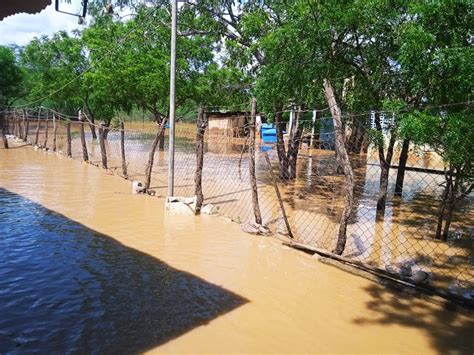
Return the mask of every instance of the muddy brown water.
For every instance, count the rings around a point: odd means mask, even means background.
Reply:
[[[369,155],[351,156],[356,180],[354,212],[348,227],[348,239],[344,255],[386,270],[398,270],[399,265],[410,265],[413,271],[422,270],[430,274],[430,284],[468,298],[474,297],[474,269],[473,265],[474,241],[474,194],[470,196],[461,210],[455,213],[451,227],[452,237],[448,243],[435,240],[436,216],[444,179],[442,175],[416,171],[406,171],[403,197],[394,197],[393,193],[397,169],[391,169],[386,211],[383,219],[376,220],[376,205],[380,174],[377,151],[369,150]],[[334,150],[302,149],[298,160],[296,180],[280,184],[286,210],[293,233],[300,242],[329,250],[334,250],[345,193],[343,176],[337,173]],[[245,139],[226,137],[214,134],[206,138],[203,178],[204,203],[211,203],[219,214],[240,222],[253,221],[249,184],[247,152],[243,150]],[[194,195],[195,153],[195,127],[191,124],[179,123],[177,127],[176,180],[175,194],[186,196]],[[149,149],[156,130],[156,123],[127,122],[126,147],[128,170],[131,179],[143,180]],[[260,152],[257,157],[257,171],[260,205],[264,222],[274,231],[286,233],[286,229],[265,160]],[[165,196],[167,187],[167,150],[156,152],[151,186],[159,195]],[[439,170],[443,170],[443,162],[436,153],[415,149],[409,155],[408,166]],[[120,173],[121,169],[119,138],[118,132],[110,132],[106,144],[110,170]],[[93,141],[86,129],[87,144],[91,162],[101,165],[101,156],[98,141]],[[80,160],[82,156],[77,124],[73,124],[73,158]],[[65,150],[65,129],[59,129],[58,150]],[[269,152],[276,174],[279,169],[275,149]],[[397,162],[400,147],[396,146],[393,161]],[[45,138],[40,133],[40,143]]]
[[[113,338],[130,324],[129,313],[137,309],[150,316],[132,322],[143,332],[132,332],[133,336],[145,338],[139,351],[160,352],[246,352],[407,353],[470,354],[473,350],[474,320],[468,315],[452,312],[417,298],[393,292],[379,285],[323,264],[305,254],[284,248],[277,240],[244,235],[236,224],[214,217],[164,216],[163,199],[132,195],[130,183],[94,167],[60,156],[26,147],[0,151],[0,188],[29,200],[78,224],[121,246],[121,253],[130,254],[138,262],[142,258],[167,265],[165,271],[183,273],[232,295],[236,300],[231,307],[226,307],[217,299],[196,303],[195,309],[182,304],[183,297],[167,295],[165,289],[174,290],[176,277],[150,274],[149,285],[142,283],[140,287],[153,289],[157,299],[133,299],[134,289],[124,291],[134,280],[104,288],[105,282],[98,283],[97,294],[87,295],[105,300],[127,295],[128,309],[106,308],[102,310],[117,328],[109,334],[107,344],[121,343],[121,339]],[[203,323],[177,323],[183,328],[175,330],[165,341],[159,341],[160,328],[150,329],[154,323],[149,317],[159,317],[154,308],[159,306],[171,308],[182,320],[182,312],[192,320],[194,313],[209,313],[208,307],[220,309]],[[42,320],[42,326],[65,338],[75,325],[47,318]],[[24,302],[38,304],[34,290]],[[185,293],[199,286],[191,281],[181,292]],[[81,259],[81,268],[94,263],[94,259]],[[90,307],[84,307],[79,315],[87,319]],[[86,287],[77,289],[75,296],[81,298]],[[37,292],[49,286],[36,283]],[[36,230],[32,229],[22,237],[34,236]],[[121,299],[115,299],[113,303],[122,305]],[[55,225],[56,230],[61,233],[61,225]],[[118,279],[124,282],[131,274]],[[0,329],[0,333],[8,333],[8,329]],[[0,269],[8,267],[0,262]],[[23,327],[28,328],[28,320]]]

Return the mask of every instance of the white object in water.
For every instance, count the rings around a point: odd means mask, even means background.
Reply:
[[[201,214],[210,214],[208,215],[215,213],[214,208],[215,207],[211,204],[205,204],[201,209]]]
[[[195,213],[197,196],[193,197],[167,197],[165,201],[165,212],[170,215],[194,215]]]
[[[143,186],[141,181],[133,181],[132,184],[132,193],[135,194],[143,193],[145,192],[145,188]]]

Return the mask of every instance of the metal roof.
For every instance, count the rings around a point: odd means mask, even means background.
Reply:
[[[21,13],[35,14],[40,12],[44,9],[51,4],[52,0],[2,0],[0,3],[0,21],[9,16]]]

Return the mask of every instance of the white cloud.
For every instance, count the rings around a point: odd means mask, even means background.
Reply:
[[[43,35],[48,35],[61,30],[70,31],[77,28],[83,28],[83,26],[79,25],[77,17],[61,13],[55,11],[54,5],[50,5],[40,13],[36,14],[27,14],[23,13],[10,16],[0,22],[0,45],[14,44],[22,46],[25,45],[35,37]],[[66,11],[76,13],[75,9],[71,7],[73,5],[68,5],[61,2],[60,9]]]

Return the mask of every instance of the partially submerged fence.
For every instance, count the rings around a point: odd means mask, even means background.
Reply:
[[[252,112],[245,113],[244,126],[227,128],[224,135],[217,129],[209,129],[206,114],[201,111],[196,123],[180,123],[176,125],[175,195],[196,196],[215,213],[225,216],[239,223],[257,222],[277,234],[285,235],[294,242],[315,250],[321,250],[411,283],[422,283],[445,293],[472,300],[474,287],[474,240],[473,236],[474,196],[470,193],[452,207],[452,213],[446,210],[446,186],[455,179],[446,169],[441,157],[427,147],[416,147],[408,142],[394,140],[379,114],[360,120],[345,120],[344,127],[334,128],[332,117],[324,117],[320,112],[293,112],[286,133],[281,123],[282,113],[275,113],[275,129],[276,143],[266,143],[261,139],[254,102]],[[165,129],[165,124],[122,122],[116,127],[91,124],[85,115],[71,117],[43,108],[7,111],[3,123],[5,132],[28,144],[102,167],[132,180],[151,181],[147,187],[158,195],[165,196],[167,185],[167,135],[161,145],[159,131]],[[371,143],[369,137],[372,129],[383,135],[382,145]],[[348,152],[350,176],[339,153],[335,154],[338,149]],[[336,129],[343,135],[344,147],[337,146]],[[98,130],[98,139],[92,139],[91,126]],[[450,219],[446,234],[439,225],[445,229],[447,214]]]

